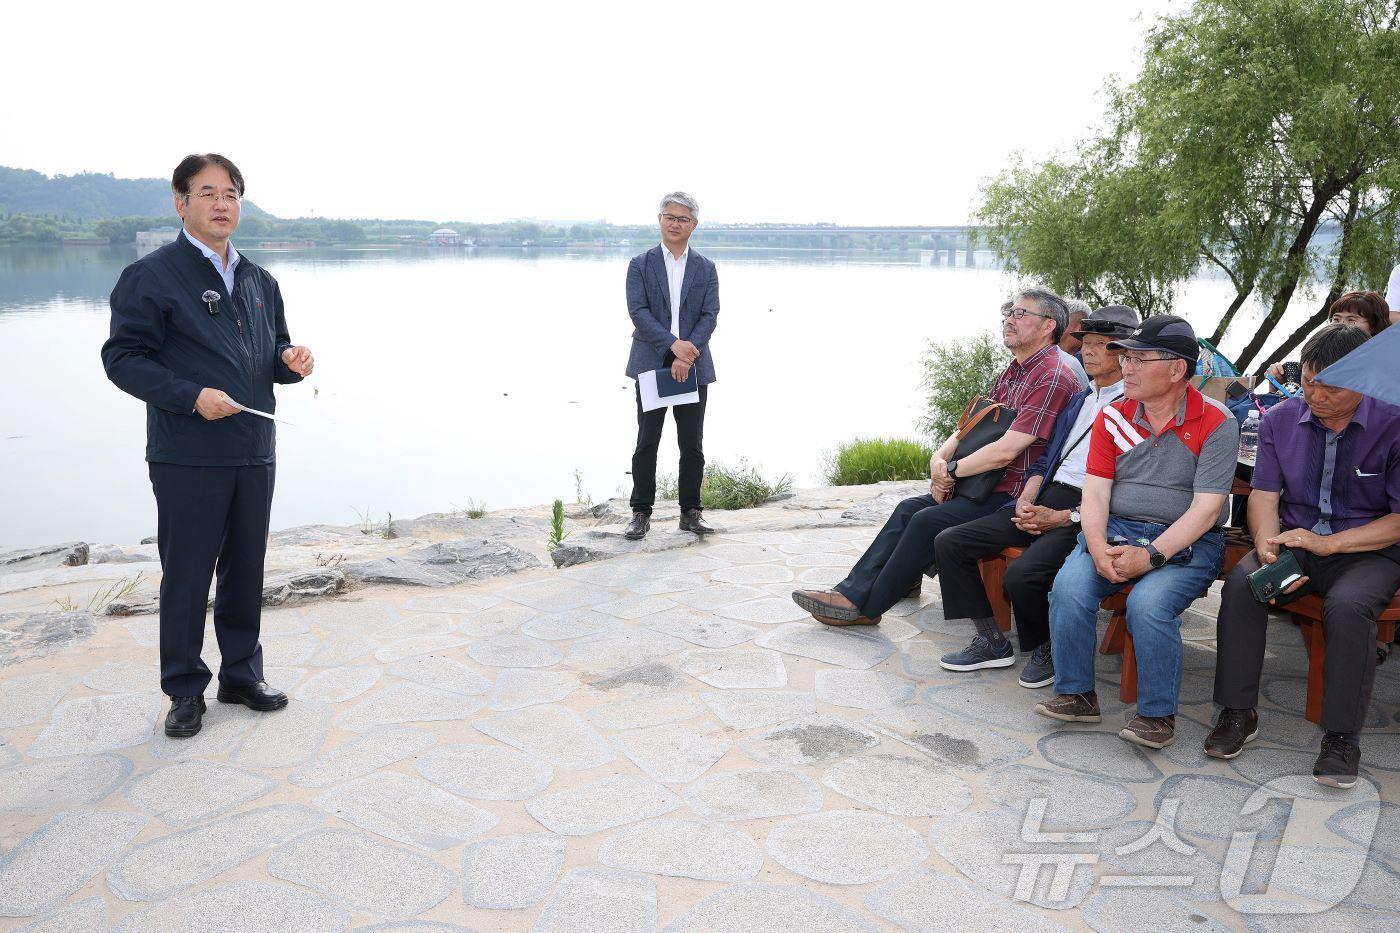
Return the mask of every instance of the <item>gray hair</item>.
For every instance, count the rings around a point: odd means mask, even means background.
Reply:
[[[1068,315],[1071,319],[1078,315],[1081,319],[1091,313],[1091,307],[1086,301],[1079,299],[1067,299],[1066,303]]]
[[[1034,286],[1019,289],[1013,297],[1013,301],[1022,298],[1029,298],[1039,305],[1041,313],[1054,322],[1055,326],[1052,342],[1059,343],[1068,325],[1069,308],[1065,299],[1048,288]]]
[[[699,215],[698,203],[692,196],[682,191],[676,191],[663,196],[660,205],[660,211],[664,212],[669,204],[675,204],[687,209],[694,218],[698,219]]]

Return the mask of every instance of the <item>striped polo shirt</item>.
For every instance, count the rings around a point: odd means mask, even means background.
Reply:
[[[1154,435],[1143,408],[1136,400],[1124,399],[1105,408],[1093,425],[1086,473],[1113,481],[1109,514],[1124,518],[1170,525],[1187,512],[1196,493],[1227,494],[1219,524],[1227,524],[1230,513],[1228,494],[1232,488],[1239,447],[1238,421],[1224,406],[1189,386],[1174,422],[1159,435]]]

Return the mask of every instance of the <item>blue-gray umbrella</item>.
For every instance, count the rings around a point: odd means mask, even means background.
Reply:
[[[1355,391],[1367,396],[1395,405],[1400,405],[1400,376],[1397,372],[1397,366],[1400,361],[1400,326],[1391,326],[1366,342],[1332,365],[1325,368],[1316,378],[1318,382]]]

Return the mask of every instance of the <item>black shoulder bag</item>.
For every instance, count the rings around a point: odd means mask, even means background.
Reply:
[[[1009,429],[1017,414],[1016,410],[978,394],[969,403],[958,423],[959,439],[953,459],[961,460],[976,451],[1002,438]],[[977,502],[985,500],[992,492],[1004,474],[1005,467],[966,477],[956,477],[953,494]]]

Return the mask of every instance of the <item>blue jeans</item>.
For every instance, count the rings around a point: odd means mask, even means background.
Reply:
[[[1195,600],[1206,593],[1223,568],[1224,532],[1210,531],[1166,565],[1129,582],[1134,586],[1127,600],[1127,624],[1134,641],[1138,668],[1138,713],[1144,716],[1163,717],[1176,714],[1183,656],[1179,616]],[[1076,547],[1057,575],[1050,596],[1050,622],[1056,695],[1089,693],[1095,689],[1094,664],[1097,612],[1101,601],[1129,584],[1114,584],[1099,575],[1081,533]],[[1155,539],[1166,529],[1165,525],[1109,517],[1108,538]]]

